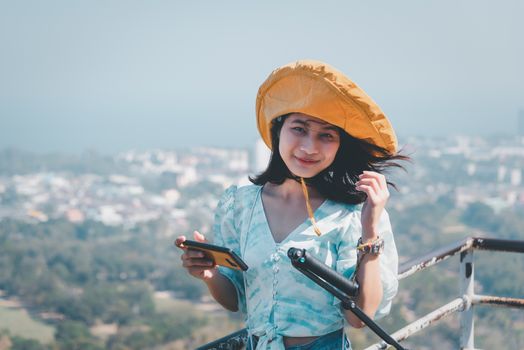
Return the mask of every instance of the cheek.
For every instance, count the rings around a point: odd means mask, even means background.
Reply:
[[[280,142],[278,146],[278,151],[282,160],[283,160],[284,164],[288,165],[288,153],[287,149],[286,144],[285,142]],[[282,141],[281,139],[280,141]]]
[[[285,148],[285,144],[281,139],[278,146],[278,150],[281,156],[281,157],[285,156],[285,152],[286,146]]]
[[[279,149],[281,156],[285,157],[289,152],[289,151],[292,147],[292,143],[290,139],[287,137],[283,137],[285,138],[280,138],[279,143]]]
[[[331,161],[332,161],[335,159],[339,146],[339,144],[335,144],[327,147],[326,152],[327,157],[325,157]]]

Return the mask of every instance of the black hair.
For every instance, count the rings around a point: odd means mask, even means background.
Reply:
[[[383,173],[389,168],[405,168],[396,161],[409,161],[410,157],[398,153],[392,154],[384,148],[361,139],[356,138],[339,128],[340,140],[340,145],[334,160],[331,165],[313,177],[305,180],[307,184],[314,187],[326,198],[343,203],[356,204],[364,202],[367,195],[363,192],[355,189],[360,174],[364,171],[371,171]],[[299,181],[298,177],[291,173],[285,164],[279,152],[279,140],[281,129],[289,114],[273,119],[271,126],[271,133],[272,153],[268,166],[265,171],[254,177],[249,177],[250,181],[257,185],[263,185],[269,182],[275,184],[282,184],[287,178]],[[388,180],[387,184],[396,189],[396,185]]]

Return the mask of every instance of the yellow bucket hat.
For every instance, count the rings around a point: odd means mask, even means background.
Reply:
[[[259,88],[256,101],[257,126],[262,138],[268,147],[271,148],[271,121],[280,116],[293,112],[302,113],[313,116],[339,127],[355,138],[363,139],[385,149],[391,154],[395,154],[397,150],[397,140],[391,124],[378,105],[359,87],[342,73],[326,63],[312,60],[300,60],[278,68],[272,72],[263,84]]]

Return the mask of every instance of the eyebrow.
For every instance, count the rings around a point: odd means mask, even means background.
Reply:
[[[312,122],[322,125],[322,128],[325,130],[330,130],[338,132],[338,128],[337,127],[327,123],[322,123],[311,120],[310,120],[295,119],[290,122],[292,123],[296,123],[302,125],[306,127],[309,127],[309,123]]]

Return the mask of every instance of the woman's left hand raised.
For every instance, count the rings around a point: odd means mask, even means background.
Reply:
[[[356,182],[356,189],[367,194],[367,198],[363,206],[361,216],[362,230],[363,228],[362,237],[364,241],[378,237],[378,225],[380,217],[390,195],[387,186],[387,182],[385,176],[379,173],[371,171],[364,171],[359,177],[359,181]]]

